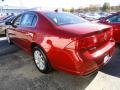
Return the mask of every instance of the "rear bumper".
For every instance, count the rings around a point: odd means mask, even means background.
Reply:
[[[106,64],[110,59],[111,58],[109,58],[106,60],[105,61],[105,57],[109,55],[110,56],[108,57],[112,57],[112,54],[114,50],[115,42],[109,42],[106,44],[98,50],[92,53],[87,52],[89,51],[83,53],[81,59],[82,57],[82,62],[83,60],[82,64],[79,69],[79,72],[75,73],[83,76],[84,76],[89,74],[97,70]]]

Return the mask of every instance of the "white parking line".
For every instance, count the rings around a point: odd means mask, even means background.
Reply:
[[[6,37],[2,37],[1,36],[0,41],[8,39]]]

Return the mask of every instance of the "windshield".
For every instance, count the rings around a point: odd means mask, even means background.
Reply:
[[[48,18],[52,20],[52,22],[56,23],[58,25],[62,25],[75,24],[88,22],[88,21],[78,16],[68,13],[64,13],[60,12],[62,13],[58,12],[48,12],[50,13],[45,13],[45,14]]]

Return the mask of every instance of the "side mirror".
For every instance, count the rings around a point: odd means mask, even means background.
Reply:
[[[10,25],[15,28],[16,28],[18,27],[11,22],[5,22],[5,25]]]

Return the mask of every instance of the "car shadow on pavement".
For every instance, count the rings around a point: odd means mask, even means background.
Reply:
[[[116,46],[115,52],[114,53],[109,63],[106,64],[101,70],[101,71],[105,73],[113,76],[118,77],[120,78],[120,46]]]
[[[7,42],[7,40],[1,40],[0,43],[0,56],[2,56],[13,53],[17,52],[19,49],[19,48],[14,45],[9,45]]]
[[[97,73],[95,73],[89,76],[83,77],[74,75],[66,74],[68,73],[63,73],[58,71],[54,71],[54,72],[50,74],[42,75],[41,77],[34,79],[34,83],[37,83],[38,86],[36,87],[32,87],[33,90],[35,89],[36,90],[40,89],[41,83],[45,82],[44,83],[44,87],[41,89],[46,90],[85,90],[94,79],[96,77]]]

